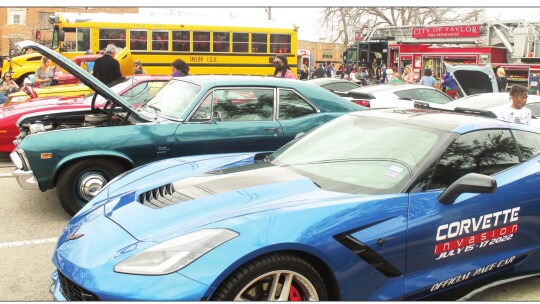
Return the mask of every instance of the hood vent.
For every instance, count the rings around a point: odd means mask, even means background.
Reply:
[[[192,198],[182,195],[175,191],[173,184],[169,184],[162,186],[140,194],[139,199],[140,203],[146,206],[154,209],[166,207],[172,205],[179,203],[183,201],[191,200]]]

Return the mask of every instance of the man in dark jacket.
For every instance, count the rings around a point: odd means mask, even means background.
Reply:
[[[323,66],[323,64],[321,63],[319,63],[319,67],[315,70],[314,74],[314,78],[324,78],[325,76],[325,72]]]
[[[105,84],[108,85],[112,83],[117,80],[123,78],[120,69],[120,65],[118,61],[114,57],[117,52],[116,46],[110,43],[107,47],[104,55],[96,60],[95,61],[93,71],[93,76]]]

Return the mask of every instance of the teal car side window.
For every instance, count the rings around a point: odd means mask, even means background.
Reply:
[[[281,89],[279,91],[279,120],[292,119],[306,115],[316,113],[316,110],[305,100],[295,92],[291,90]]]

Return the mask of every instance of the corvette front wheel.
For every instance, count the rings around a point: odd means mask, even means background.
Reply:
[[[328,294],[323,280],[318,272],[307,262],[298,256],[291,254],[274,254],[259,258],[243,266],[237,270],[224,281],[213,296],[211,300],[238,301],[323,301],[328,300]]]

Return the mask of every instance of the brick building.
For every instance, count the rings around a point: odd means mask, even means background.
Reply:
[[[46,42],[52,28],[48,21],[48,17],[56,12],[87,12],[96,13],[100,12],[113,13],[138,13],[140,8],[134,7],[77,7],[0,7],[0,55],[8,55],[15,50],[14,43],[23,40],[31,40],[36,41],[36,34],[39,30],[40,35],[40,39]]]
[[[311,57],[312,66],[316,64],[322,63],[326,63],[330,62],[335,64],[337,69],[343,60],[343,53],[346,48],[343,44],[322,42],[298,41],[298,49],[306,49],[311,51]]]

